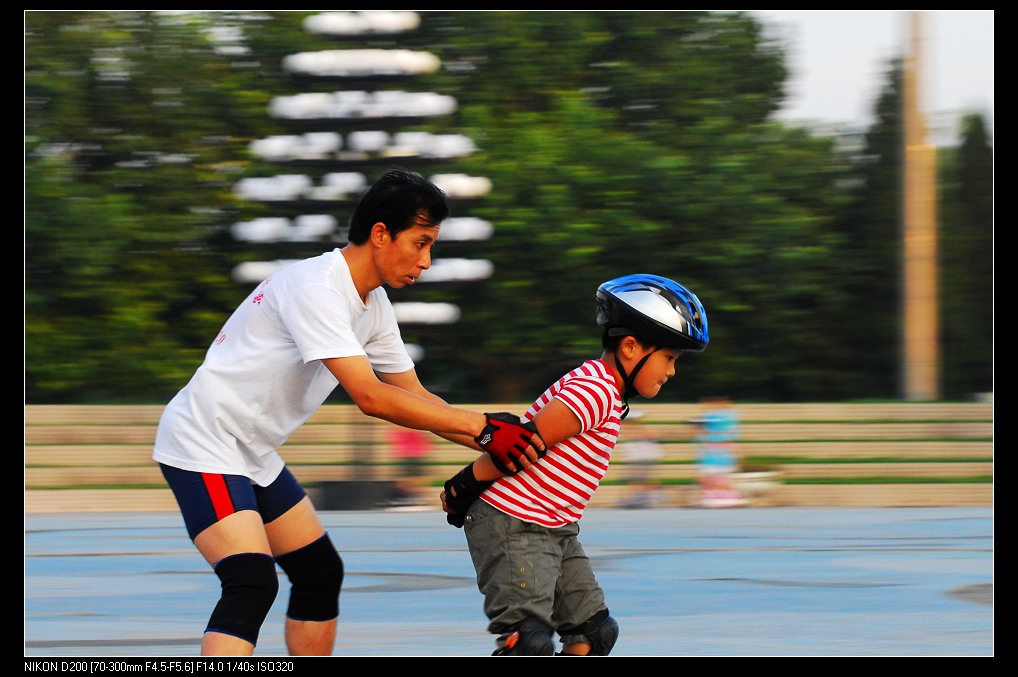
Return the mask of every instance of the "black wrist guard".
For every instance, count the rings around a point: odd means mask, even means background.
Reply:
[[[453,477],[446,481],[444,486],[446,498],[446,505],[455,512],[447,514],[447,521],[454,526],[462,527],[467,510],[485,489],[491,485],[494,481],[478,481],[473,475],[473,463],[465,467]]]

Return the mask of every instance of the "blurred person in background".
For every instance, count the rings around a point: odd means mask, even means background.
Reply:
[[[401,475],[398,482],[399,495],[393,503],[397,506],[415,506],[422,502],[420,492],[424,478],[426,460],[431,451],[431,440],[422,430],[393,426],[388,432],[387,437],[393,456],[399,464]]]
[[[709,508],[740,507],[747,503],[735,486],[732,477],[739,467],[737,444],[739,433],[739,420],[738,413],[729,398],[724,396],[716,396],[704,399],[702,413],[691,422],[696,426],[693,438],[696,448],[696,457],[698,465],[698,478],[701,488],[700,506]]]
[[[495,655],[554,655],[557,634],[562,645],[561,655],[608,655],[618,638],[619,625],[609,612],[604,595],[578,537],[580,518],[608,468],[632,396],[653,398],[676,372],[676,362],[683,353],[704,351],[709,340],[706,312],[695,294],[671,279],[638,273],[610,280],[598,287],[596,322],[602,329],[603,354],[574,368],[545,390],[522,417],[534,423],[549,450],[539,461],[524,469],[510,473],[484,454],[448,481],[439,496],[450,523],[464,530],[490,632],[497,636]]]
[[[634,509],[654,507],[657,503],[659,497],[658,486],[651,481],[655,466],[666,454],[654,429],[646,423],[647,411],[632,409],[626,419],[618,446],[628,471],[626,479],[628,486],[628,491],[618,507]]]
[[[448,212],[445,194],[432,183],[405,169],[388,170],[363,194],[351,218],[347,246],[292,264],[258,285],[227,320],[191,379],[164,408],[152,453],[177,499],[189,537],[221,581],[221,593],[205,629],[201,646],[202,655],[250,655],[254,651],[261,627],[278,593],[277,565],[286,573],[291,587],[285,622],[285,642],[291,655],[324,655],[333,652],[344,570],[342,561],[305,491],[280,457],[279,448],[320,406],[339,384],[363,413],[404,427],[426,430],[490,454],[503,466],[520,471],[536,461],[544,447],[533,425],[509,413],[487,414],[455,408],[422,386],[400,334],[395,315],[383,285],[399,288],[413,284],[431,264],[431,252]]]

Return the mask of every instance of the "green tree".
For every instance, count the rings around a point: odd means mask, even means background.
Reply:
[[[942,272],[940,276],[943,390],[947,398],[964,398],[976,393],[992,392],[994,371],[994,266],[993,175],[993,153],[983,116],[971,113],[961,120],[961,145],[948,159],[942,172],[945,178],[940,210],[941,218],[940,248]]]
[[[535,393],[570,364],[599,352],[600,336],[594,321],[594,289],[604,280],[634,271],[674,276],[701,294],[711,320],[712,344],[706,353],[682,361],[683,383],[661,397],[687,398],[699,391],[725,391],[737,397],[786,399],[840,396],[822,374],[844,336],[831,327],[845,301],[840,285],[839,236],[831,227],[844,193],[838,186],[848,167],[835,156],[832,143],[766,121],[780,103],[785,72],[780,47],[762,39],[758,25],[741,14],[694,12],[632,13],[544,13],[486,12],[448,18],[461,28],[443,43],[443,58],[470,65],[456,91],[462,108],[457,123],[483,150],[458,164],[466,172],[491,177],[496,191],[476,212],[496,224],[496,238],[479,253],[495,261],[496,280],[473,286],[462,300],[464,319],[432,345],[446,364],[468,366],[435,374],[431,359],[420,366],[425,375],[447,379],[454,371],[465,388],[487,388],[486,399],[522,399]]]
[[[843,253],[847,260],[843,288],[853,302],[847,320],[838,329],[846,332],[847,345],[852,346],[852,351],[843,355],[843,374],[851,380],[850,389],[857,397],[894,398],[899,395],[901,348],[901,299],[902,175],[903,159],[902,68],[900,60],[892,60],[888,66],[885,85],[875,106],[875,124],[867,131],[858,169],[859,184],[854,187],[851,205],[841,213],[839,227],[845,235],[847,243]]]
[[[842,212],[838,226],[846,236],[846,276],[843,288],[853,302],[852,322],[845,326],[856,354],[845,354],[842,372],[858,397],[895,398],[900,392],[902,324],[901,289],[903,201],[903,158],[902,67],[899,59],[889,63],[886,84],[875,107],[877,122],[868,130],[858,166],[859,185],[852,199],[852,206]],[[962,121],[962,146],[957,149],[939,149],[938,183],[940,334],[942,397],[955,399],[993,390],[993,152],[980,115],[968,115]],[[865,359],[859,359],[859,350],[865,351]]]
[[[26,399],[31,402],[164,402],[187,380],[223,321],[247,290],[229,278],[237,262],[313,255],[338,243],[258,248],[236,244],[228,233],[233,222],[276,213],[274,207],[241,201],[233,193],[239,178],[294,172],[250,156],[252,140],[302,130],[267,114],[272,97],[300,92],[358,88],[431,90],[456,96],[457,114],[408,129],[465,134],[481,149],[463,160],[409,163],[423,173],[459,171],[492,179],[495,191],[481,202],[454,206],[454,216],[474,215],[493,222],[496,236],[484,245],[440,242],[436,255],[489,258],[496,269],[491,280],[391,290],[393,300],[457,302],[464,312],[452,327],[406,326],[404,336],[426,348],[419,370],[428,385],[457,401],[519,401],[533,396],[564,370],[601,349],[594,317],[594,289],[606,279],[638,270],[672,276],[696,290],[708,308],[713,342],[705,353],[681,360],[682,378],[661,399],[687,399],[721,391],[739,400],[784,401],[896,397],[899,336],[900,71],[893,65],[861,163],[830,140],[771,120],[783,100],[786,72],[783,49],[743,12],[422,12],[422,26],[409,34],[340,38],[310,35],[302,27],[309,11],[40,11],[25,13],[25,223]],[[976,278],[992,246],[992,160],[972,125],[943,202],[951,259],[945,261],[944,309],[966,320],[945,330],[945,345],[974,347],[945,364],[950,393],[987,388],[992,368],[992,276]],[[283,71],[282,58],[297,51],[354,47],[423,49],[439,55],[445,67],[412,82],[301,79]],[[351,206],[339,204],[332,212],[342,224]]]
[[[26,12],[25,51],[25,201],[25,280],[26,400],[32,402],[163,401],[185,382],[237,294],[229,278],[229,257],[223,246],[224,215],[230,204],[231,174],[248,141],[241,134],[253,120],[263,118],[263,105],[254,117],[229,61],[216,55],[208,35],[209,17],[151,12],[46,12]]]

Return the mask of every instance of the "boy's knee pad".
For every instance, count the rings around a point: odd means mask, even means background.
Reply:
[[[302,621],[328,621],[336,618],[339,613],[339,596],[344,574],[343,562],[326,533],[318,540],[302,548],[278,557],[276,561],[287,575],[291,584],[291,589],[287,615],[290,619]]]
[[[216,564],[214,570],[221,581],[222,591],[221,597],[209,620],[206,630],[235,636],[256,645],[261,626],[273,604],[278,591],[279,583],[273,559],[270,555],[257,553],[243,553],[225,558]]]
[[[537,619],[529,617],[519,623],[511,634],[507,637],[504,645],[499,649],[495,651],[494,655],[514,656],[549,656],[554,655],[554,631],[552,627]]]
[[[586,637],[591,646],[589,655],[596,656],[607,656],[617,641],[619,633],[619,627],[617,621],[609,613],[607,608],[598,612],[582,624],[575,627],[559,629],[559,634],[563,636],[581,634]]]

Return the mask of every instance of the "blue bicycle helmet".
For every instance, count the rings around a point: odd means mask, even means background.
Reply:
[[[633,274],[616,278],[601,284],[596,293],[597,307],[597,324],[607,330],[611,336],[631,335],[643,341],[662,348],[670,348],[693,352],[703,352],[709,341],[708,323],[705,309],[695,295],[685,287],[667,278],[649,274]]]

